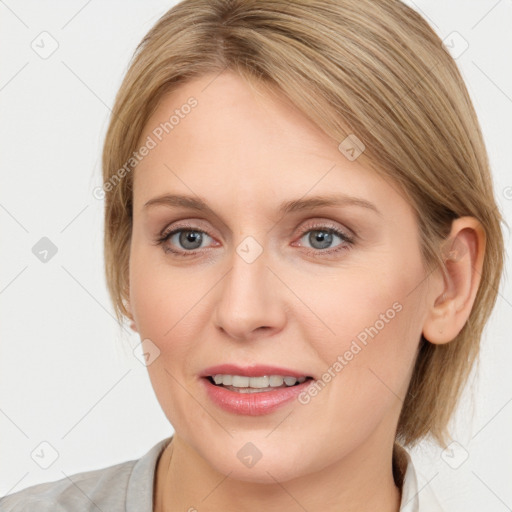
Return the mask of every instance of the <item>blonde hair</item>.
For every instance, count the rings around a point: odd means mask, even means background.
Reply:
[[[465,84],[452,57],[446,52],[441,40],[418,13],[397,0],[208,0],[184,0],[163,15],[139,44],[115,101],[103,151],[103,178],[105,187],[105,266],[108,289],[120,324],[127,317],[128,273],[132,219],[132,193],[133,173],[125,166],[135,150],[146,122],[164,95],[195,77],[230,69],[251,83],[281,91],[310,119],[338,144],[353,133],[365,146],[360,162],[398,184],[416,211],[425,269],[444,268],[439,246],[449,233],[452,219],[462,216],[473,216],[483,224],[487,241],[481,281],[469,320],[454,341],[440,345],[421,339],[417,360],[397,428],[397,440],[411,445],[429,433],[444,446],[448,423],[478,352],[482,332],[495,302],[503,264],[502,219],[494,199],[488,159],[479,124]]]

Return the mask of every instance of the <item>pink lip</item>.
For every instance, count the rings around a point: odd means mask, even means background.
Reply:
[[[307,374],[280,367],[259,365],[250,367],[240,367],[236,365],[225,364],[208,368],[201,373],[202,381],[208,396],[215,404],[224,410],[236,414],[254,416],[269,414],[292,400],[315,380],[309,379],[302,383],[291,387],[276,388],[270,391],[251,393],[241,393],[213,384],[208,377],[218,374],[238,375],[250,377],[268,375],[275,375],[299,377],[307,376]]]
[[[242,415],[257,416],[271,413],[292,400],[308,386],[314,381],[309,379],[301,384],[285,388],[276,388],[271,391],[252,393],[240,393],[214,384],[207,378],[202,378],[201,380],[205,386],[207,394],[214,403],[226,411]]]
[[[210,367],[201,372],[199,376],[203,377],[212,376],[218,374],[234,375],[247,376],[251,377],[276,375],[297,377],[296,378],[311,376],[307,373],[303,373],[293,370],[281,367],[266,365],[258,365],[243,367],[232,364],[223,364]]]

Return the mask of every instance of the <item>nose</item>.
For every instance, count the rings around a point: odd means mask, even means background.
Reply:
[[[218,295],[214,316],[214,320],[216,327],[232,338],[241,341],[246,341],[264,336],[270,336],[280,331],[286,323],[286,309],[283,301],[287,299],[282,293],[283,285],[275,274],[275,270],[270,270],[267,266],[267,259],[264,252],[254,261],[248,262],[234,250],[231,261],[232,265],[217,288]]]

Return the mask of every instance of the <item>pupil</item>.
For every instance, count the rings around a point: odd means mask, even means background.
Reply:
[[[330,246],[332,242],[332,234],[324,231],[312,231],[309,237],[309,240],[312,246],[319,249],[324,249]],[[319,246],[315,245],[317,242],[321,242]]]
[[[200,232],[187,231],[183,231],[180,236],[180,242],[183,247],[190,249],[195,249],[201,246],[202,236]],[[192,246],[189,245],[192,244]]]

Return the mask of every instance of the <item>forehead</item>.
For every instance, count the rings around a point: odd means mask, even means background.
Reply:
[[[276,92],[271,95],[232,73],[217,75],[207,75],[186,83],[164,96],[143,130],[139,146],[150,137],[156,144],[135,168],[134,203],[140,208],[142,202],[166,192],[194,194],[204,197],[215,195],[231,204],[235,201],[248,205],[278,198],[293,200],[303,196],[338,192],[361,197],[373,202],[383,201],[387,198],[401,199],[394,185],[363,166],[357,160],[349,161],[338,149],[338,142],[327,136],[282,95]]]

